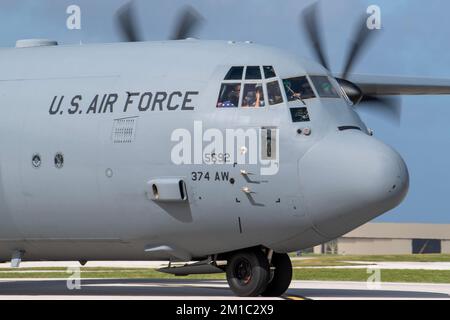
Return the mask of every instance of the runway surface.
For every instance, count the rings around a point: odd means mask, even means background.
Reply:
[[[68,290],[66,280],[43,280],[9,279],[0,281],[0,300],[23,299],[154,299],[209,300],[238,299],[228,288],[226,281],[212,280],[184,280],[180,279],[170,280],[117,280],[113,279],[89,280],[81,280],[81,289]],[[368,288],[367,283],[355,282],[327,282],[305,281],[293,281],[289,290],[281,299],[295,300],[318,299],[450,299],[450,285],[434,284],[409,284],[383,283],[379,288]]]

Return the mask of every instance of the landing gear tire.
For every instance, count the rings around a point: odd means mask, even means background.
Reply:
[[[292,266],[291,261],[288,254],[273,253],[271,264],[274,268],[272,276],[271,274],[271,279],[266,288],[261,295],[268,297],[276,297],[280,296],[286,292],[291,282],[292,278]]]
[[[250,251],[242,251],[234,254],[229,261],[226,269],[227,281],[232,291],[237,295],[243,297],[255,297],[260,295],[266,288],[269,281],[270,273],[269,264],[267,259],[263,252],[259,250],[254,250]]]

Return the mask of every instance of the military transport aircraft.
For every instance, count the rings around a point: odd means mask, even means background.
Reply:
[[[316,4],[309,8],[299,17],[321,64],[300,58],[277,49],[247,42],[205,41],[189,38],[201,19],[192,8],[184,12],[171,41],[140,42],[131,5],[126,5],[118,14],[118,22],[128,43],[60,46],[54,40],[19,40],[15,48],[0,50],[0,99],[3,110],[0,120],[2,151],[0,155],[0,259],[18,266],[21,260],[77,260],[82,264],[90,260],[165,260],[170,262],[162,271],[178,275],[225,272],[231,289],[239,296],[280,296],[288,289],[293,271],[287,253],[324,243],[344,234],[397,206],[407,194],[409,179],[407,167],[397,152],[375,138],[355,111],[362,106],[390,112],[392,118],[398,117],[399,103],[390,97],[407,94],[450,94],[450,81],[370,77],[351,76],[352,67],[372,36],[364,26],[360,30],[340,76],[332,76],[322,48]],[[175,267],[172,262],[187,263]]]

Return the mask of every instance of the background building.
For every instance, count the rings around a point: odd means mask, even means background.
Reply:
[[[335,240],[323,245],[314,247],[314,253],[321,254],[362,254],[366,255],[403,254],[450,253],[450,224],[421,224],[399,223],[368,223]]]

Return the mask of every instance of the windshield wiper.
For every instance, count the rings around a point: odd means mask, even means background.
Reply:
[[[306,105],[306,104],[302,98],[301,99],[301,94],[298,94],[293,91],[290,87],[286,87],[290,92],[293,96],[295,98],[303,103],[303,105],[307,106]]]

